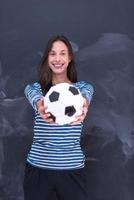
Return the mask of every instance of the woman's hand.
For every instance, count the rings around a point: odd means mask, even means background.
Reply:
[[[36,106],[37,110],[40,115],[46,122],[50,123],[54,123],[53,118],[52,120],[51,115],[52,114],[45,112],[46,108],[44,104],[44,103],[43,99],[41,99],[36,102]]]
[[[80,123],[83,122],[86,116],[88,111],[89,105],[85,97],[84,99],[84,103],[82,109],[82,114],[78,116],[76,116],[76,120],[75,121],[71,123],[71,125],[75,125]]]

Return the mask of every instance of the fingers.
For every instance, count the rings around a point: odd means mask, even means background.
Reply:
[[[76,120],[75,121],[71,123],[71,125],[75,125],[83,122],[87,114],[89,105],[88,104],[87,100],[84,98],[84,103],[82,109],[81,107],[82,111],[82,114],[78,116],[76,116]]]
[[[86,98],[82,98],[84,99],[84,107],[85,105],[88,109],[89,105],[89,104]]]
[[[44,107],[42,111],[42,109],[39,111],[38,111],[40,115],[46,122],[50,123],[54,123],[54,119],[52,118],[50,113],[49,112],[45,112],[45,108]]]
[[[49,123],[54,123],[54,121],[52,117],[51,119],[51,114],[47,112],[47,107],[45,107],[44,102],[44,101],[45,100],[41,99],[39,100],[38,100],[36,104],[37,110],[40,115],[43,119],[44,120]]]
[[[54,123],[53,117],[52,119],[50,113],[42,113],[44,114],[40,113],[39,112],[40,116],[44,119],[43,120],[49,123]]]
[[[85,118],[86,115],[83,111],[82,114],[78,116],[74,117],[77,119],[75,121],[71,123],[71,125],[75,125],[83,122]]]

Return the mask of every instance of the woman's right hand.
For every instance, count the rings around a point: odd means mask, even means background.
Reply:
[[[41,99],[36,102],[36,106],[37,110],[40,115],[46,122],[50,123],[54,123],[53,119],[51,117],[50,113],[45,112],[46,108],[44,104],[44,103],[43,99]]]

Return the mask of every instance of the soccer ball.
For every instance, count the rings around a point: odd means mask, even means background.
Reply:
[[[44,98],[44,104],[46,108],[46,112],[48,112],[50,113],[52,118],[54,121],[55,122],[61,125],[68,124],[76,120],[75,116],[83,114],[82,113],[82,107],[84,102],[84,98],[82,96],[80,92],[73,84],[64,83],[60,83],[51,87],[49,91],[46,94]]]

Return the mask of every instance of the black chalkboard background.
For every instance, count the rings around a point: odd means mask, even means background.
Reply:
[[[0,2],[0,200],[23,200],[23,191],[22,186],[24,171],[25,160],[32,140],[32,128],[34,112],[26,99],[24,95],[24,89],[27,83],[31,83],[35,81],[37,76],[36,69],[47,41],[52,35],[63,34],[69,38],[72,43],[76,58],[79,77],[80,80],[84,80],[94,85],[95,92],[89,113],[85,122],[85,127],[83,130],[82,145],[87,157],[88,170],[87,168],[88,187],[89,195],[91,200],[134,200],[134,113],[134,10],[134,0],[77,0],[71,1],[59,0],[55,1],[49,0],[22,0],[5,0]]]

